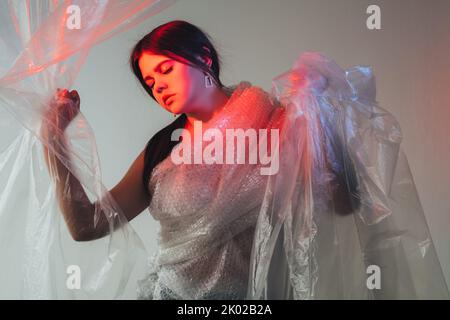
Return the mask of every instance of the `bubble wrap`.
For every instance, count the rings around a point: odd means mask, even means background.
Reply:
[[[169,156],[155,168],[149,182],[149,190],[153,197],[148,210],[160,224],[158,255],[149,260],[148,275],[139,282],[138,296],[142,299],[411,299],[448,298],[448,291],[431,238],[406,157],[400,146],[402,139],[401,127],[395,117],[376,103],[374,77],[370,67],[358,66],[344,70],[321,53],[302,53],[291,69],[275,78],[271,94],[247,82],[242,82],[233,90],[228,103],[203,125],[203,129],[218,128],[222,131],[229,128],[279,129],[278,156],[279,169],[274,175],[262,176],[260,164],[207,164],[175,165]]]
[[[160,224],[159,241],[160,253],[149,260],[149,273],[145,280],[141,280],[139,287],[139,298],[170,299],[242,299],[246,297],[250,257],[254,233],[254,229],[264,194],[267,176],[260,174],[261,164],[189,164],[175,165],[169,156],[155,167],[149,183],[149,190],[152,195],[149,211]],[[283,110],[265,91],[244,81],[235,87],[226,105],[207,124],[203,123],[203,130],[210,128],[218,128],[225,135],[225,128],[259,129],[276,127],[283,115]]]

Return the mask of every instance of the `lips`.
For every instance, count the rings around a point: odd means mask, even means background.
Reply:
[[[171,97],[175,95],[176,94],[167,94],[163,96],[163,100],[164,104],[167,104],[167,100]]]

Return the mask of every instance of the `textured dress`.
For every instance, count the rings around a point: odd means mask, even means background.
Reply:
[[[149,211],[160,224],[159,237],[159,253],[149,259],[150,273],[139,282],[138,297],[142,299],[245,299],[248,285],[249,264],[254,234],[254,230],[263,197],[267,176],[261,174],[261,163],[251,164],[248,160],[243,164],[225,162],[210,164],[175,164],[169,156],[155,167],[150,178],[148,188],[152,196]],[[269,129],[277,127],[282,119],[283,109],[263,90],[246,82],[241,82],[229,92],[230,97],[227,103],[207,124],[203,124],[203,130],[214,128],[221,130],[225,138],[225,129],[235,128],[246,129]]]

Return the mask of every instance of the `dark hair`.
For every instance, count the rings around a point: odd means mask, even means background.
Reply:
[[[130,64],[133,72],[140,82],[142,86],[151,97],[155,99],[151,89],[145,82],[141,73],[138,62],[144,52],[149,52],[156,54],[164,55],[179,62],[188,64],[203,71],[212,77],[219,87],[224,87],[219,78],[220,72],[220,59],[214,47],[206,33],[197,27],[185,21],[179,20],[175,20],[159,26],[146,35],[135,45],[130,56]],[[212,61],[211,68],[197,57],[209,56]]]
[[[156,100],[151,89],[144,80],[138,62],[144,52],[149,52],[156,54],[164,55],[172,59],[199,69],[210,75],[219,87],[224,87],[219,78],[220,72],[220,59],[207,34],[197,27],[185,21],[179,20],[175,20],[159,26],[146,35],[136,44],[131,53],[130,58],[130,65],[133,72],[146,92],[155,100]],[[155,166],[162,161],[169,155],[173,148],[180,141],[171,141],[171,135],[174,130],[185,127],[187,119],[186,115],[182,113],[177,119],[154,135],[147,144],[145,150],[145,160],[143,176],[144,187],[148,192],[148,183],[152,172]],[[208,56],[212,60],[211,68],[197,57]]]
[[[146,146],[144,159],[143,182],[146,191],[148,192],[148,185],[151,175],[154,168],[169,155],[172,150],[180,141],[171,141],[171,135],[173,131],[179,128],[183,128],[185,124],[187,119],[185,114],[183,114],[177,118],[177,119],[167,126],[162,129],[153,136],[148,142]]]

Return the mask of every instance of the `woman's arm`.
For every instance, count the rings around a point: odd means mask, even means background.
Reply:
[[[58,204],[62,212],[70,233],[75,241],[88,241],[100,238],[109,234],[110,229],[108,220],[106,218],[104,212],[99,212],[99,220],[94,228],[94,216],[97,210],[101,210],[100,206],[97,202],[93,203],[89,200],[83,187],[76,177],[70,172],[71,166],[70,158],[68,153],[67,142],[64,134],[53,134],[56,123],[57,131],[64,132],[65,127],[69,124],[61,124],[61,117],[57,115],[58,119],[49,117],[51,125],[45,126],[42,132],[42,136],[50,147],[44,144],[44,155],[47,166],[55,184]],[[124,214],[126,219],[129,221],[135,217],[148,206],[150,198],[143,186],[142,180],[142,176],[144,165],[144,150],[135,160],[126,174],[123,178],[110,192],[111,195]],[[114,229],[120,225],[118,216],[116,215],[113,222]],[[64,121],[69,122],[77,115],[66,116]],[[59,155],[67,161],[66,166],[57,155]],[[62,107],[66,109],[73,106],[66,105]],[[62,114],[54,106],[57,113]],[[72,97],[76,100],[77,94]],[[68,95],[67,90],[64,94]]]
[[[55,154],[59,154],[68,159],[67,155],[65,155],[65,137],[59,137],[52,140],[51,145],[54,150],[48,149],[50,148],[44,144],[44,155],[47,166],[55,186],[56,195],[59,207],[62,212],[72,238],[76,241],[84,241],[92,237],[93,226],[92,228],[95,207],[88,198],[81,184],[72,174]],[[100,223],[97,229],[100,234]]]

